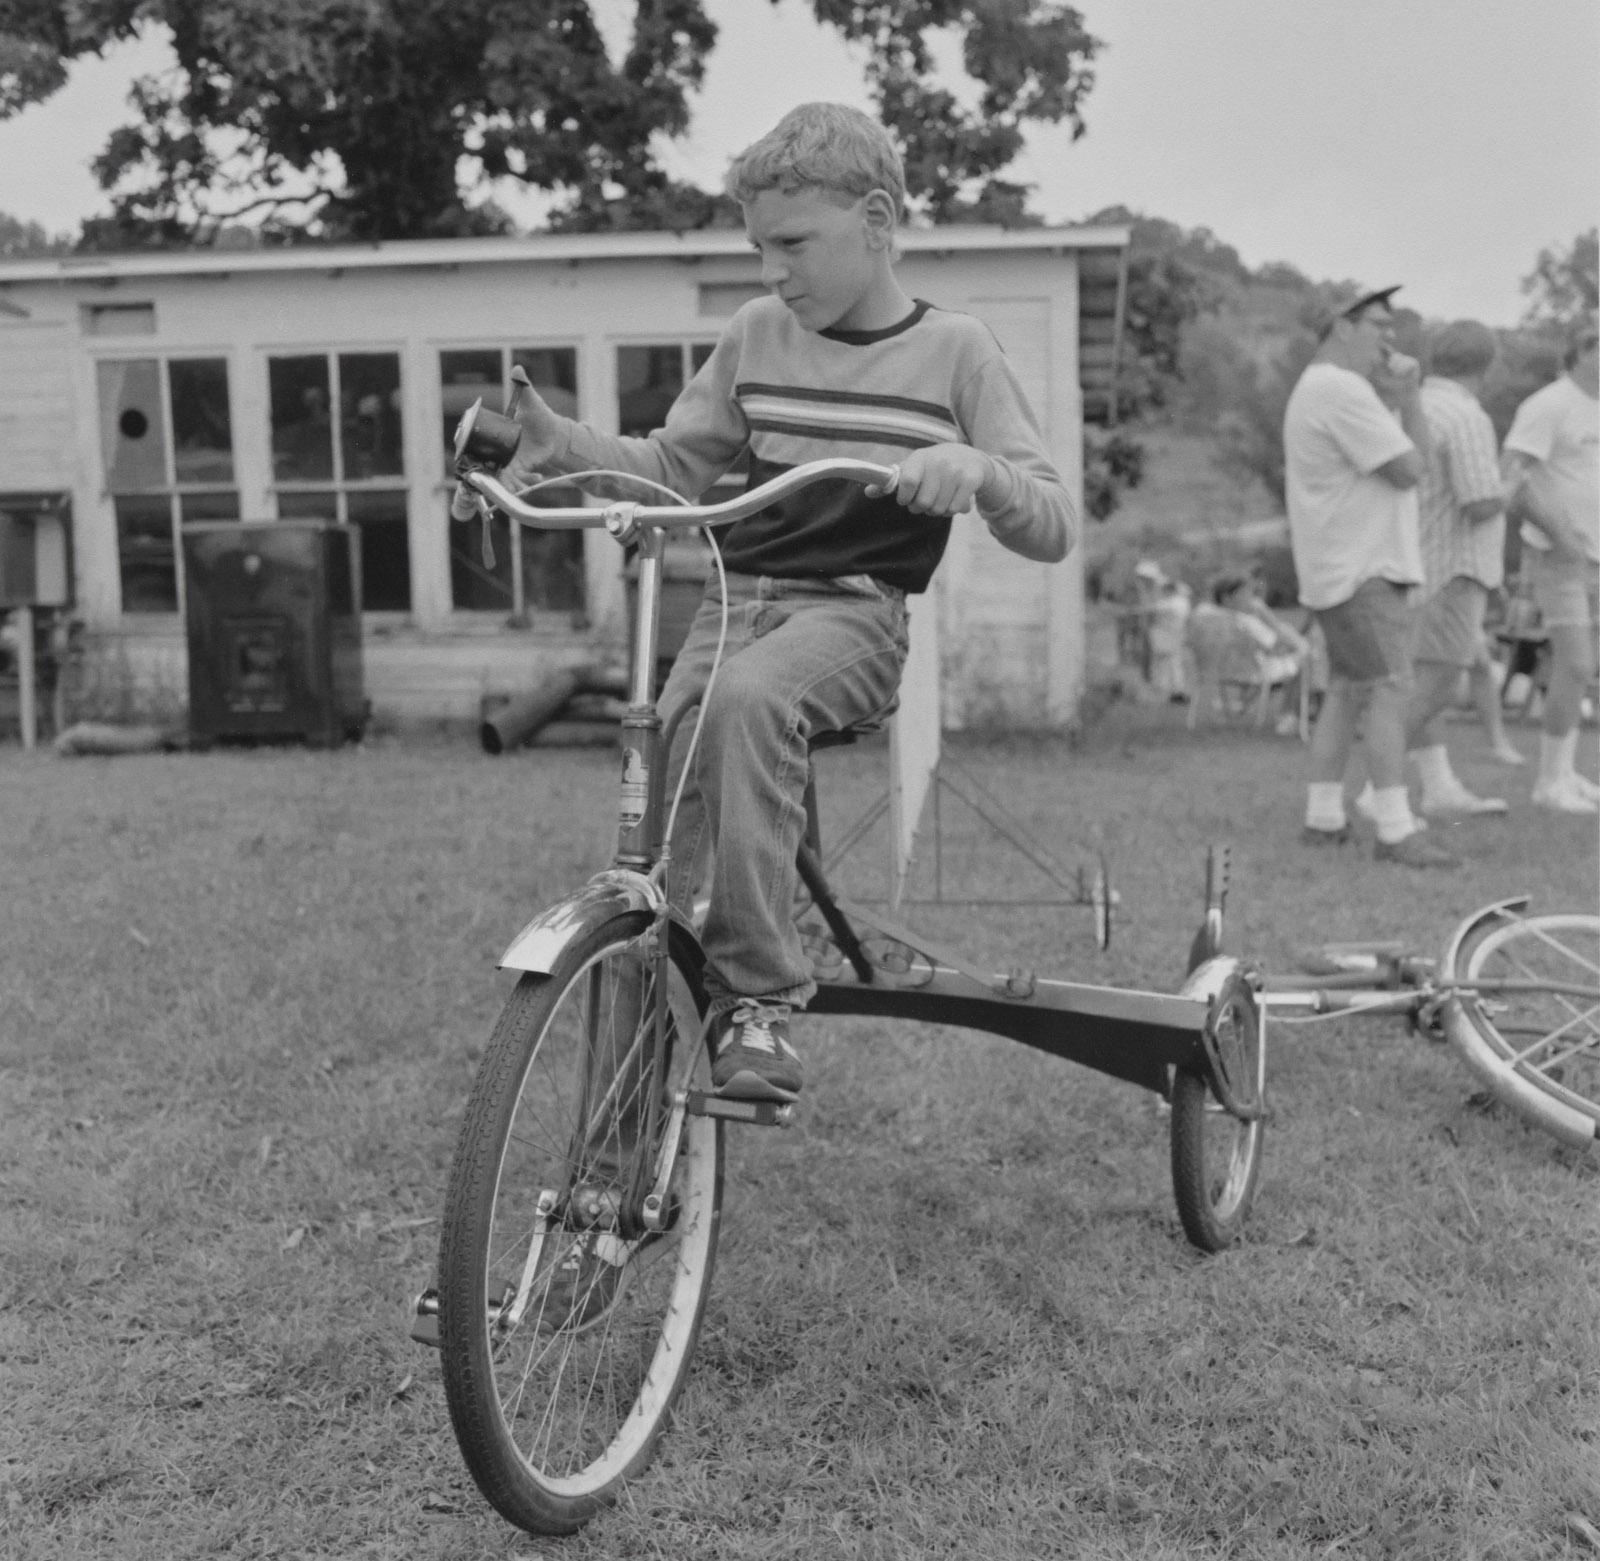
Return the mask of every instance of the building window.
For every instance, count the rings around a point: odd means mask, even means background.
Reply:
[[[397,352],[288,355],[268,359],[274,487],[279,518],[323,518],[353,525],[360,529],[362,603],[365,610],[409,612],[411,603],[410,565],[402,438],[400,362]]]
[[[178,527],[191,519],[239,519],[239,496],[235,487],[227,365],[223,358],[102,360],[97,366],[101,442],[105,474],[116,517],[122,609],[126,613],[174,613],[183,607]]]
[[[585,605],[582,532],[578,531],[544,532],[511,524],[498,512],[489,523],[489,558],[485,557],[481,521],[449,524],[452,603],[459,610],[500,612],[519,620],[536,611],[580,612]],[[451,475],[454,433],[461,416],[479,398],[490,410],[501,411],[507,405],[512,367],[521,367],[544,400],[563,416],[578,414],[577,351],[570,347],[445,350],[439,354],[440,366],[444,473]],[[567,507],[582,502],[578,488],[562,484],[529,496],[531,503]]]
[[[663,426],[668,410],[689,379],[702,368],[714,350],[715,342],[695,342],[618,347],[617,352],[618,412],[619,433],[642,438]],[[748,452],[744,452],[704,497],[706,502],[717,502],[743,490],[748,469]]]

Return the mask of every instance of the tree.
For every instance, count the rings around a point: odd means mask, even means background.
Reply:
[[[154,24],[169,31],[178,66],[168,77],[141,79],[132,96],[135,121],[115,133],[94,166],[112,201],[110,216],[86,225],[85,242],[96,247],[211,242],[245,218],[271,239],[388,239],[504,231],[509,219],[481,194],[487,182],[512,175],[557,197],[551,225],[565,228],[690,227],[738,220],[724,198],[668,178],[652,152],[652,138],[682,133],[718,31],[699,0],[636,0],[632,41],[615,67],[585,0],[12,0],[0,4],[0,117],[47,96],[64,81],[66,64]],[[1072,6],[1042,0],[810,0],[819,21],[865,49],[868,87],[906,155],[911,210],[918,219],[1028,222],[1027,189],[1001,177],[1022,146],[1025,123],[1069,123],[1078,136],[1097,44]],[[930,79],[938,37],[954,38],[981,95],[972,109]]]
[[[73,241],[69,235],[51,235],[38,223],[17,218],[0,211],[0,259],[18,259],[34,256],[63,254],[71,251]]]
[[[1522,321],[1525,326],[1561,333],[1582,318],[1593,316],[1600,301],[1600,230],[1593,228],[1577,235],[1565,251],[1549,248],[1540,251],[1533,271],[1521,282],[1521,291],[1530,299]]]

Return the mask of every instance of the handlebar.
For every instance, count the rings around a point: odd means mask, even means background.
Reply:
[[[495,477],[480,469],[461,474],[463,481],[518,522],[542,529],[556,530],[604,528],[622,541],[631,538],[640,526],[677,530],[741,520],[817,481],[830,478],[856,481],[891,493],[899,484],[899,468],[846,458],[831,458],[804,463],[730,500],[710,505],[648,505],[632,501],[611,501],[600,507],[537,507],[516,496]]]

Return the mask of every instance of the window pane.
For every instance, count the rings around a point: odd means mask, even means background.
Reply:
[[[564,416],[576,417],[578,408],[576,349],[568,347],[558,348],[515,348],[512,353],[512,364],[522,368],[543,399],[557,412]]]
[[[224,358],[169,361],[169,389],[173,430],[175,478],[176,483],[226,483],[234,480],[227,368]]]
[[[663,425],[667,411],[684,386],[684,355],[681,346],[674,344],[669,346],[619,347],[617,357],[619,409],[619,430],[623,435],[643,436]]]
[[[715,347],[715,343],[696,343],[691,346],[691,373],[697,373],[711,357]]]
[[[309,518],[335,521],[339,519],[337,494],[333,492],[280,492],[277,496],[277,510],[279,519],[296,519]]]
[[[393,353],[344,354],[339,357],[341,446],[345,481],[403,474],[400,399],[400,371],[398,355]]]
[[[401,491],[347,493],[348,519],[360,528],[362,597],[364,610],[411,610],[406,493]]]
[[[117,496],[114,500],[118,542],[123,613],[175,613],[179,608],[170,498],[164,495]]]
[[[181,522],[240,519],[239,494],[235,491],[198,494],[192,493],[179,496]]]
[[[492,567],[484,565],[482,548],[483,526],[478,516],[464,523],[449,522],[449,555],[452,601],[456,609],[509,613],[514,610],[511,569],[511,539],[507,519],[497,512],[490,521],[490,536],[494,562]],[[523,546],[527,547],[530,533],[524,531]]]
[[[269,368],[274,476],[279,481],[327,480],[333,475],[328,362],[323,355],[270,359]]]
[[[489,409],[500,412],[504,405],[501,353],[497,350],[463,350],[440,352],[441,397],[446,473],[453,471],[453,451],[455,432],[461,417],[480,396]]]
[[[165,423],[161,403],[158,361],[150,359],[97,364],[101,436],[107,486],[112,492],[167,486]]]

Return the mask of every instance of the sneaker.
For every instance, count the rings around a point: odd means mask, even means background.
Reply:
[[[788,1039],[790,1006],[746,1000],[731,1010],[715,1015],[712,1020],[714,1055],[712,1083],[717,1094],[734,1099],[793,1101],[802,1087],[803,1065]]]
[[[1504,815],[1510,810],[1505,798],[1477,796],[1462,784],[1435,794],[1424,794],[1421,805],[1422,812],[1429,814],[1461,814],[1477,816]]]
[[[1372,789],[1368,786],[1351,798],[1351,807],[1367,822],[1375,825],[1377,821]],[[1424,830],[1428,827],[1425,818],[1413,813],[1412,820],[1416,830]]]
[[[1347,823],[1336,829],[1328,829],[1306,825],[1301,830],[1301,840],[1303,844],[1314,846],[1341,846],[1348,842],[1352,833],[1351,826]]]
[[[1504,745],[1492,747],[1489,751],[1489,756],[1493,761],[1506,766],[1523,766],[1527,761],[1525,756],[1515,747],[1508,743]]]
[[[1460,866],[1460,860],[1449,852],[1427,840],[1420,831],[1415,831],[1394,842],[1376,841],[1374,849],[1374,860],[1392,862],[1414,868],[1454,869]]]
[[[630,1247],[611,1231],[553,1232],[545,1239],[557,1245],[562,1255],[552,1271],[541,1316],[542,1325],[554,1331],[579,1331],[593,1325],[607,1314],[620,1294]]]
[[[1531,799],[1534,805],[1569,814],[1594,814],[1600,811],[1600,803],[1575,784],[1571,776],[1564,776],[1557,780],[1539,783],[1534,786]]]

